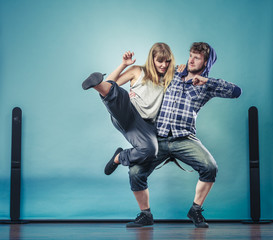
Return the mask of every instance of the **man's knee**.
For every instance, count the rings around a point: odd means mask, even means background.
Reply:
[[[199,173],[200,175],[200,180],[206,182],[215,182],[215,179],[218,171],[218,167],[215,161],[213,161],[208,163],[203,166]]]
[[[131,167],[130,166],[129,172],[129,176],[131,188],[132,191],[140,191],[144,190],[148,187],[147,184],[147,175],[146,173],[142,171],[142,167],[139,165],[135,165]]]

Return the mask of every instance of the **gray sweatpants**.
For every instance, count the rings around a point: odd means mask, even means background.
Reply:
[[[112,123],[123,135],[132,146],[132,148],[123,150],[119,156],[119,160],[122,165],[127,166],[131,166],[153,160],[157,154],[158,150],[158,144],[156,134],[156,129],[154,125],[151,121],[144,120],[137,111],[131,102],[127,91],[120,87],[113,81],[107,81],[112,84],[110,91],[106,97],[101,97],[105,105],[111,116]]]

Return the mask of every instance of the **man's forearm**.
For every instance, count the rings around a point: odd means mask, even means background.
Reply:
[[[234,98],[238,98],[241,94],[241,88],[236,85],[232,83],[230,83],[221,79],[219,79],[209,78],[206,84],[208,88],[209,89],[210,89],[212,95],[220,97]]]

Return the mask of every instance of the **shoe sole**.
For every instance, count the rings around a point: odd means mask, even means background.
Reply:
[[[134,224],[130,225],[129,223],[125,226],[128,228],[133,228],[148,227],[153,226],[154,223],[145,225],[138,224]]]
[[[104,75],[105,75],[107,74],[103,74],[98,72],[95,72],[91,74],[82,84],[82,88],[85,90],[89,89],[90,88],[94,87],[101,83],[103,80]]]
[[[188,214],[187,215],[187,216],[194,224],[197,228],[209,228],[209,225],[201,226],[196,225],[196,224],[193,218]]]

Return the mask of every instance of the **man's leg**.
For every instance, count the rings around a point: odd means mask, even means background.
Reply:
[[[199,180],[198,181],[196,186],[196,190],[194,199],[194,203],[199,204],[197,205],[202,206],[206,198],[214,183],[212,182],[203,182]]]
[[[195,136],[189,136],[185,138],[177,139],[169,144],[170,150],[173,154],[174,157],[178,159],[191,166],[194,170],[198,171],[199,175],[199,180],[196,186],[195,195],[193,205],[188,213],[188,217],[192,220],[196,227],[203,228],[207,228],[208,226],[202,214],[202,206],[208,194],[211,189],[216,177],[217,169],[217,165],[213,157],[209,152]]]
[[[130,228],[131,227],[141,227],[153,225],[154,221],[153,220],[153,216],[150,209],[149,200],[149,194],[148,187],[147,189],[140,191],[135,191],[133,192],[137,201],[141,211],[137,216],[135,220],[126,224],[126,227]]]
[[[129,173],[131,189],[132,190],[141,211],[137,216],[135,220],[132,222],[127,223],[126,227],[141,227],[146,226],[153,225],[153,216],[150,210],[149,197],[149,192],[147,184],[147,178],[149,174],[151,166],[151,164],[146,164],[130,166]]]
[[[203,209],[202,206],[206,198],[214,183],[212,182],[205,182],[198,180],[196,187],[196,191],[193,204],[187,215],[193,222],[197,228],[207,228],[209,227],[208,223],[206,223],[205,219],[202,214]]]
[[[147,181],[148,176],[152,173],[154,169],[168,158],[167,141],[160,141],[159,144],[159,149],[158,153],[157,158],[155,158],[151,161],[145,164],[141,164],[135,165],[130,167],[129,173],[131,189],[133,192],[139,206],[141,212],[134,221],[127,224],[127,227],[141,227],[147,225],[153,225],[153,217],[150,210],[149,197],[149,192],[148,188]]]
[[[147,189],[140,191],[135,191],[133,192],[138,204],[141,211],[145,210],[150,208],[149,199],[149,192],[148,187]]]

